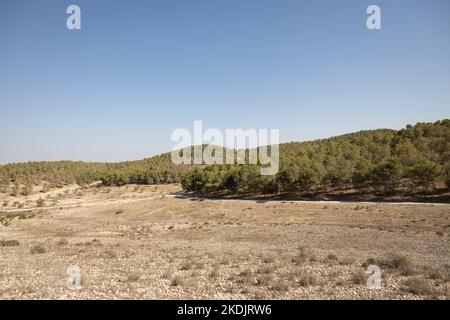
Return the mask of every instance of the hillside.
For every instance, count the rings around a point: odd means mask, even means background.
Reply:
[[[93,163],[66,161],[50,162],[34,162],[0,165],[0,181],[1,191],[13,194],[28,194],[33,186],[42,183],[48,188],[60,187],[66,184],[75,183],[82,185],[101,180],[105,186],[132,184],[159,184],[181,182],[184,189],[198,193],[217,194],[266,194],[311,196],[317,194],[353,192],[386,194],[409,193],[431,194],[447,189],[450,183],[450,120],[444,120],[433,123],[418,123],[398,131],[385,129],[357,132],[331,138],[307,142],[295,142],[280,144],[280,170],[275,176],[261,176],[257,165],[217,165],[196,167],[188,165],[173,165],[169,153],[142,160],[113,163]]]
[[[66,184],[75,183],[82,185],[101,180],[104,185],[124,185],[129,183],[144,184],[148,184],[171,183],[180,181],[182,174],[188,170],[190,166],[176,166],[171,162],[169,153],[146,159],[141,160],[113,163],[99,163],[75,161],[37,162],[18,163],[8,164],[0,166],[0,185],[7,186],[11,184],[22,185],[32,185],[37,184],[43,181],[50,187],[60,187]]]
[[[255,166],[211,166],[204,169],[195,169],[183,179],[182,184],[185,190],[201,193],[254,194],[302,195],[311,196],[316,194],[341,193],[348,191],[359,193],[394,194],[407,193],[430,194],[447,189],[449,185],[450,155],[450,120],[445,120],[434,123],[419,123],[414,126],[409,126],[399,131],[383,129],[353,133],[327,139],[301,143],[295,142],[280,145],[280,170],[276,176],[261,176]]]

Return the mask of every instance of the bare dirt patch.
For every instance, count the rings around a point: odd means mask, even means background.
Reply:
[[[39,195],[47,202],[40,208],[33,204],[20,208],[10,206],[0,209],[0,241],[8,245],[0,245],[0,299],[190,299],[257,299],[450,299],[450,205],[398,204],[310,203],[290,201],[267,201],[200,199],[175,196],[181,191],[178,185],[160,186],[127,186],[119,188],[77,188],[73,186],[50,197]],[[368,264],[378,264],[382,270],[382,290],[368,290],[364,273]],[[81,268],[81,290],[66,289],[67,267],[74,264]],[[14,198],[3,194],[2,198],[12,205]],[[58,197],[56,205],[51,202]]]

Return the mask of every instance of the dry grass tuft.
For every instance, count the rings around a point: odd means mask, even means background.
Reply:
[[[209,276],[210,279],[217,279],[219,277],[219,273],[217,269],[215,269],[211,271],[208,276]]]
[[[100,255],[104,258],[113,259],[117,258],[117,254],[114,251],[110,250],[106,250]]]
[[[402,275],[406,276],[413,275],[415,270],[413,265],[407,257],[402,255],[396,254],[390,254],[390,255],[387,260],[384,261],[384,264],[394,269],[398,270],[398,272]]]
[[[259,269],[258,268],[258,273],[261,274],[269,274],[273,273],[275,269],[274,267],[270,265],[265,265],[267,266],[264,266]]]
[[[0,247],[9,247],[18,246],[20,245],[19,241],[15,240],[0,240]]]
[[[337,255],[333,254],[335,253],[331,253],[327,255],[327,260],[332,261],[337,261],[338,259]]]
[[[173,273],[169,270],[165,270],[162,275],[162,278],[165,279],[170,279],[172,274]]]
[[[434,293],[434,290],[425,279],[421,278],[411,278],[413,279],[408,279],[405,283],[407,287],[407,290],[415,295],[426,296],[430,295]]]
[[[40,245],[36,245],[34,246],[30,249],[30,253],[33,254],[43,254],[47,252],[46,248]]]
[[[302,287],[306,287],[313,286],[317,284],[317,280],[316,276],[312,273],[310,272],[304,273],[306,274],[301,275],[298,281],[298,282]]]
[[[175,287],[180,286],[184,284],[184,279],[180,276],[178,275],[173,277],[170,283],[170,285]]]
[[[314,274],[310,273],[305,273],[307,274],[302,275],[299,280],[299,284],[304,287],[313,286],[317,284],[317,279]]]
[[[137,282],[140,278],[140,276],[136,274],[130,274],[132,275],[128,275],[127,280],[127,282]]]
[[[272,290],[281,292],[285,292],[289,290],[289,286],[283,281],[281,280],[277,280],[272,283],[271,288]]]
[[[252,285],[257,283],[255,279],[255,276],[252,270],[248,269],[245,270],[241,272],[236,280],[237,283],[240,284]]]
[[[363,284],[364,284],[367,282],[368,276],[364,271],[360,270],[354,274],[351,279],[353,283],[358,285]]]
[[[63,246],[61,245],[66,245],[68,244],[68,240],[61,238],[63,239],[60,239],[57,243],[57,245]]]
[[[427,275],[427,276],[429,279],[438,280],[445,280],[450,279],[446,273],[442,270],[437,268],[432,268],[434,269],[428,270]]]
[[[45,205],[45,201],[41,198],[39,198],[36,202],[36,206],[39,207],[43,207]]]
[[[339,260],[339,264],[344,265],[353,265],[355,263],[355,259],[352,257],[345,257]]]
[[[256,279],[256,284],[262,286],[271,286],[274,280],[272,275],[262,275]]]
[[[263,257],[262,262],[268,264],[273,263],[275,262],[275,258],[272,256],[265,256],[267,257]]]
[[[371,265],[377,265],[378,263],[376,259],[372,257],[369,257],[362,265],[362,267],[366,268]]]
[[[291,262],[295,264],[296,265],[301,265],[308,261],[317,261],[318,259],[316,255],[311,249],[303,247],[304,246],[300,246],[297,248],[298,252],[292,259],[291,257]]]
[[[181,264],[180,269],[182,271],[186,271],[192,269],[194,267],[194,263],[191,261],[186,261]]]

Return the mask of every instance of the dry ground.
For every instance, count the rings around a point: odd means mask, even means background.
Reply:
[[[0,194],[4,207],[0,209],[0,299],[265,299],[450,299],[450,205],[410,204],[307,203],[286,201],[204,200],[178,196],[179,185],[166,186],[129,186],[118,188],[77,187],[72,186],[43,193],[37,192],[27,197]],[[382,271],[382,290],[367,289],[365,270],[369,264],[379,265]],[[67,267],[74,264],[81,268],[82,287],[78,290],[66,289]],[[45,200],[36,207],[39,197]]]

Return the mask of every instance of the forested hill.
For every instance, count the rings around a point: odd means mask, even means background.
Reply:
[[[327,139],[299,143],[293,142],[280,145],[280,169],[276,176],[261,176],[256,166],[220,166],[216,165],[201,169],[195,169],[183,178],[182,184],[185,190],[202,193],[283,194],[310,194],[351,191],[362,193],[380,193],[384,194],[407,193],[420,193],[429,194],[439,190],[448,189],[450,182],[450,119],[432,123],[419,123],[413,126],[409,125],[400,131],[383,129],[353,133]]]
[[[23,192],[33,184],[45,182],[51,187],[71,183],[86,184],[100,180],[104,185],[151,184],[181,182],[184,190],[202,193],[227,194],[309,194],[333,192],[343,192],[349,190],[360,192],[394,193],[405,192],[433,193],[437,190],[448,189],[450,170],[450,120],[443,120],[433,123],[418,123],[398,131],[385,129],[358,132],[331,138],[307,142],[293,142],[280,144],[280,170],[275,176],[261,176],[257,165],[219,165],[205,166],[175,165],[171,162],[170,153],[142,160],[117,163],[92,163],[65,161],[53,162],[34,162],[0,165],[0,185],[16,189],[12,192]]]
[[[43,181],[48,183],[50,187],[56,187],[71,183],[77,183],[81,185],[88,184],[100,180],[106,185],[124,185],[129,183],[144,184],[172,183],[181,181],[181,176],[190,170],[191,166],[185,165],[176,166],[171,162],[170,152],[150,158],[141,160],[112,163],[69,161],[41,162],[13,163],[0,166],[0,185],[7,185],[11,183],[30,184],[36,184]]]

